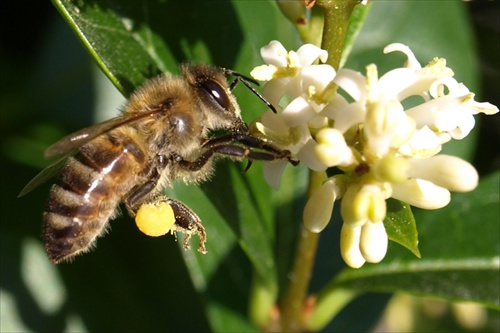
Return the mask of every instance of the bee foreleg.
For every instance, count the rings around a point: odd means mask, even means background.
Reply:
[[[184,169],[190,171],[198,171],[206,164],[211,157],[215,154],[242,159],[247,158],[251,161],[255,160],[260,161],[271,161],[280,160],[286,158],[294,165],[296,165],[295,161],[292,161],[289,156],[289,152],[273,151],[269,150],[257,151],[252,150],[252,147],[241,146],[229,143],[225,144],[220,143],[217,145],[213,145],[202,154],[194,161],[189,161],[185,160],[180,156],[174,156],[175,161]]]
[[[215,138],[212,138],[203,143],[203,146],[208,149],[214,149],[218,146],[234,145],[235,142],[241,144],[243,147],[251,149],[253,148],[262,150],[264,154],[262,159],[255,154],[256,158],[247,157],[250,159],[267,161],[281,159],[286,159],[294,166],[298,164],[298,161],[292,160],[290,152],[286,150],[281,150],[264,140],[247,134],[239,133],[232,133],[227,135]]]
[[[247,158],[252,161],[252,160],[263,161],[271,161],[282,158],[280,154],[277,155],[273,152],[269,152],[265,151],[259,152],[254,151],[249,148],[235,145],[228,144],[226,145],[222,145],[214,147],[210,150],[214,153],[227,156],[243,158]]]

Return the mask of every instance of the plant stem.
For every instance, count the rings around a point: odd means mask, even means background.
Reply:
[[[342,53],[349,25],[349,20],[353,10],[358,1],[346,0],[322,0],[315,3],[324,10],[324,21],[323,36],[321,48],[329,52],[327,63],[338,70],[340,65]]]
[[[300,230],[295,260],[289,278],[289,284],[281,303],[281,312],[280,321],[278,325],[279,331],[284,332],[302,332],[307,329],[307,319],[304,312],[304,304],[307,296],[319,239],[319,234],[310,232],[302,225]],[[327,50],[329,54],[327,63],[338,70],[340,65],[342,52],[349,24],[349,20],[354,7],[359,2],[351,0],[318,0],[317,5],[324,11],[324,24],[322,38],[322,49]],[[319,188],[327,177],[325,172],[317,172],[310,170],[309,185],[307,199]],[[301,37],[305,39],[313,39],[314,34],[310,31],[302,31]],[[314,40],[303,40],[305,42],[318,43]],[[312,30],[319,29],[316,23]],[[320,21],[315,18],[315,23]]]
[[[286,332],[302,332],[304,329],[304,320],[303,311],[304,301],[307,295],[310,280],[320,234],[309,232],[302,224],[299,236],[297,251],[293,268],[290,274],[290,283],[286,293],[282,301],[281,316],[281,331]],[[311,171],[309,179],[309,188],[307,197],[309,198],[321,185],[326,178],[326,172],[317,172]]]

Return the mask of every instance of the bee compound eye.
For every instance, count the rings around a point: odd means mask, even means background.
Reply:
[[[224,110],[228,110],[230,107],[230,103],[229,98],[224,88],[218,83],[213,80],[209,79],[200,84],[201,88],[205,90]]]

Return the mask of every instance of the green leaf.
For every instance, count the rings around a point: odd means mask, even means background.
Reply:
[[[163,25],[159,25],[160,15],[168,10],[166,3],[157,1],[130,1],[125,4],[115,1],[85,1],[53,0],[53,3],[99,66],[121,92],[127,96],[139,85],[149,78],[157,74],[174,70],[177,66],[172,54],[167,47],[166,41],[159,37],[163,33],[168,36],[172,36],[173,29],[167,22]],[[160,33],[155,29],[160,27]],[[155,22],[155,26],[150,25]]]
[[[200,291],[204,291],[217,268],[235,246],[239,244],[261,277],[269,283],[276,280],[272,250],[273,232],[269,224],[269,219],[264,218],[270,211],[265,212],[259,204],[260,200],[269,198],[269,194],[258,170],[251,170],[248,174],[242,175],[240,169],[226,163],[220,163],[217,167],[218,171],[214,179],[198,188],[178,184],[172,191],[178,199],[187,203],[201,215],[207,232],[207,255],[198,254],[193,251],[184,252],[187,262],[190,262],[193,278]],[[261,190],[250,190],[256,183]],[[250,275],[245,280],[250,281]]]
[[[355,6],[350,19],[349,24],[348,30],[346,38],[342,52],[342,56],[340,66],[341,69],[344,65],[345,61],[349,58],[350,53],[359,35],[366,20],[368,14],[372,5],[372,2],[365,5],[359,4]]]
[[[410,205],[391,198],[392,199],[387,200],[387,212],[385,220],[384,218],[384,223],[389,239],[405,247],[418,257],[420,258],[420,253],[418,247],[418,233],[415,220]]]

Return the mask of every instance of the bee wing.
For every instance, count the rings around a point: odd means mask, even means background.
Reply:
[[[165,110],[162,108],[156,108],[144,112],[134,113],[114,118],[108,120],[77,131],[63,138],[47,148],[45,152],[45,157],[50,157],[62,154],[70,153],[72,151],[80,147],[99,136],[107,132],[124,125],[139,121],[148,117],[155,115],[157,113]]]
[[[54,162],[44,169],[33,178],[21,191],[18,196],[18,198],[23,196],[30,192],[45,182],[59,173],[59,172],[65,164],[66,158],[72,154],[68,154]]]
[[[18,197],[23,196],[31,191],[51,178],[57,175],[65,164],[67,157],[73,155],[75,150],[97,137],[105,133],[121,126],[139,121],[165,111],[165,108],[156,108],[147,111],[130,114],[110,119],[101,123],[88,127],[73,133],[63,138],[52,145],[45,151],[45,157],[50,157],[62,154],[66,154],[65,155],[44,169],[38,174],[23,188]]]

